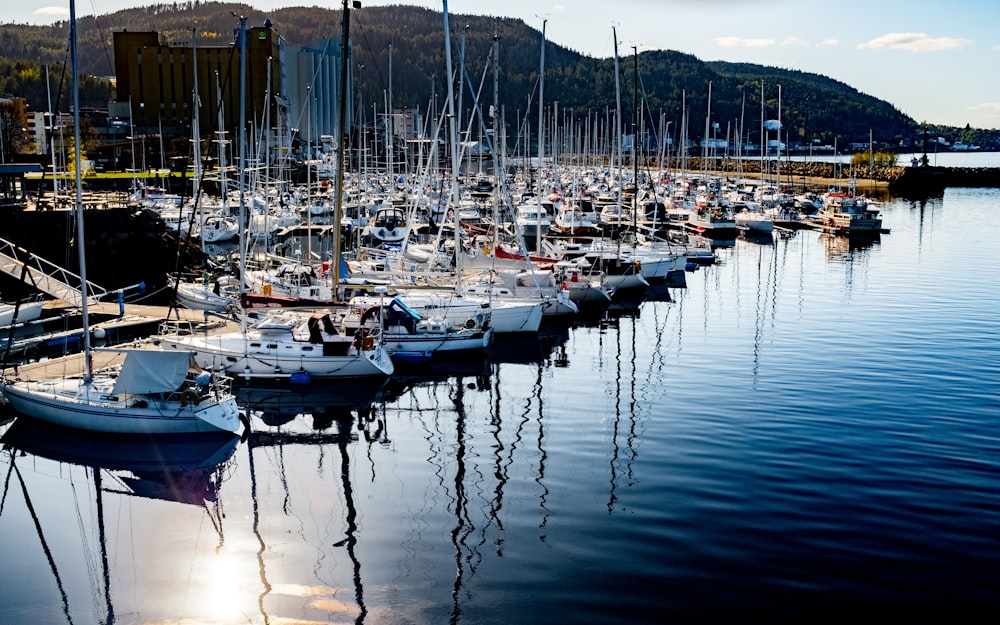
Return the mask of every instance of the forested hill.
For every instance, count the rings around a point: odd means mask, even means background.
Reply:
[[[781,87],[781,117],[793,143],[808,137],[822,143],[866,141],[871,131],[878,142],[893,143],[917,138],[919,125],[887,102],[861,93],[847,85],[819,75],[748,64],[706,62],[676,51],[647,51],[635,56],[620,58],[622,103],[625,110],[634,111],[634,94],[638,93],[647,121],[660,114],[680,128],[682,102],[686,104],[690,137],[699,139],[704,132],[710,82],[712,121],[720,125],[720,138],[743,117],[747,128],[759,128],[762,80],[765,117],[778,118],[778,83]],[[108,77],[113,71],[112,33],[121,30],[155,30],[168,42],[190,43],[192,28],[196,26],[200,45],[215,45],[233,41],[238,22],[233,13],[247,16],[249,26],[262,25],[267,18],[290,45],[314,45],[317,40],[341,36],[340,9],[289,7],[265,13],[240,3],[193,2],[145,6],[78,20],[81,72]],[[389,85],[389,62],[391,45],[393,105],[397,107],[427,107],[433,89],[440,96],[446,92],[443,19],[441,12],[412,6],[368,7],[351,12],[351,30],[357,84],[364,104],[382,107]],[[455,66],[464,38],[467,81],[478,88],[496,36],[498,40],[500,71],[500,99],[508,117],[536,114],[541,32],[518,19],[452,14],[450,24]],[[47,109],[44,73],[38,69],[48,64],[55,79],[65,76],[69,23],[63,22],[50,26],[0,24],[0,86],[3,92],[25,97],[34,111]],[[605,114],[616,107],[614,59],[594,59],[548,41],[545,60],[545,102],[574,117]],[[112,95],[111,87],[96,81],[86,81],[82,105],[102,107]],[[52,90],[63,95],[57,110],[68,111],[66,88]],[[483,98],[492,103],[492,77],[488,78]]]

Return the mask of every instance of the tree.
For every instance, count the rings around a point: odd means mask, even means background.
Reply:
[[[81,152],[81,160],[87,160],[87,154],[94,148],[97,139],[96,132],[92,125],[85,119],[81,119],[80,134],[82,147]],[[68,141],[66,150],[67,154],[67,171],[72,174],[75,173],[77,165],[77,153],[74,136],[71,134],[67,137]],[[82,174],[87,174],[87,171],[83,171]]]
[[[19,107],[16,101],[6,98],[0,100],[0,148],[2,148],[3,160],[9,160],[12,154],[21,154],[26,149],[27,141],[25,129],[26,123],[23,104]]]

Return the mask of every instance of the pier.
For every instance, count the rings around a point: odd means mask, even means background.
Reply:
[[[121,353],[113,348],[134,344],[145,340],[167,321],[189,327],[192,331],[211,334],[238,330],[238,323],[221,315],[191,309],[133,304],[125,304],[124,310],[116,303],[101,302],[87,308],[91,319],[104,319],[91,324],[91,341],[96,348],[93,354],[94,370],[120,363]],[[18,360],[25,356],[42,355],[40,360],[4,366],[3,374],[9,376],[27,376],[33,379],[49,379],[61,376],[81,374],[84,370],[83,354],[79,351],[82,345],[82,330],[79,326],[79,313],[66,307],[60,302],[48,302],[47,312],[38,322],[39,333],[31,335],[26,323],[16,329],[10,360]],[[70,327],[60,331],[45,330],[43,326],[55,322]],[[8,329],[4,328],[0,337],[6,342]],[[55,353],[45,354],[46,349]]]

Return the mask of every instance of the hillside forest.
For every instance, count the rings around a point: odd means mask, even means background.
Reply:
[[[737,128],[759,128],[759,118],[781,119],[787,143],[823,145],[876,142],[876,147],[893,150],[919,150],[927,136],[978,145],[988,149],[1000,148],[1000,131],[943,126],[909,118],[891,104],[865,94],[844,83],[816,74],[743,63],[707,62],[677,51],[619,51],[617,85],[614,58],[595,59],[547,41],[545,47],[544,103],[576,118],[607,115],[616,107],[616,87],[621,94],[624,124],[634,123],[641,111],[643,128],[663,128],[669,122],[676,137],[684,121],[689,138],[700,139],[709,120],[721,139]],[[82,107],[103,108],[116,96],[111,76],[114,65],[112,33],[120,30],[157,31],[165,42],[189,41],[194,27],[199,41],[211,46],[233,41],[238,21],[232,14],[245,15],[250,26],[269,20],[288,45],[314,45],[317,40],[340,38],[342,11],[315,7],[288,7],[265,13],[245,4],[195,1],[163,3],[78,19]],[[351,39],[355,80],[354,88],[358,106],[382,108],[389,86],[390,49],[392,62],[391,89],[394,107],[426,109],[431,101],[446,94],[443,20],[440,12],[412,6],[367,7],[351,13]],[[451,15],[450,36],[456,60],[464,49],[467,93],[484,81],[496,39],[499,104],[507,119],[523,119],[535,126],[542,32],[517,19],[475,15]],[[45,26],[0,24],[0,92],[26,99],[29,111],[69,112],[68,21]],[[492,77],[482,96],[492,102]]]

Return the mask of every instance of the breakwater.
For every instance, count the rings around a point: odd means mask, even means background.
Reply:
[[[1000,168],[985,167],[877,166],[862,165],[851,168],[848,164],[816,161],[782,161],[779,168],[775,160],[761,162],[757,159],[712,158],[705,163],[705,170],[730,176],[744,175],[750,177],[781,175],[782,184],[802,184],[806,186],[823,186],[819,183],[846,185],[852,175],[859,180],[869,180],[886,183],[891,194],[903,197],[938,195],[947,187],[1000,188]],[[688,158],[684,171],[697,172],[703,170],[701,158]],[[676,170],[678,164],[674,161],[671,168]]]

